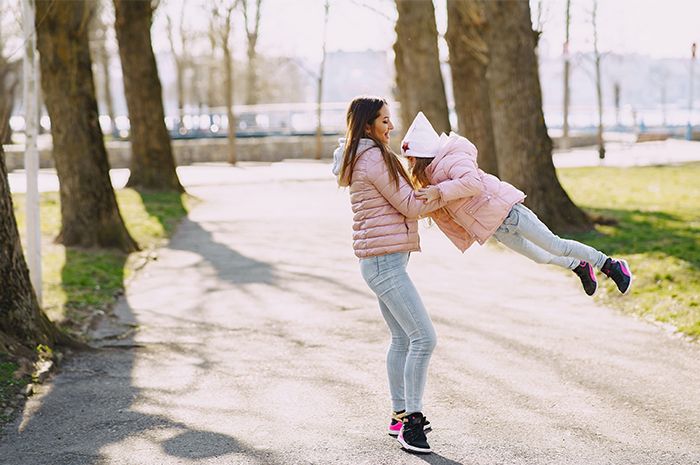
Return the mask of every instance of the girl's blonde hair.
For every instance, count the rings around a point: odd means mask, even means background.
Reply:
[[[380,150],[388,171],[391,181],[399,188],[399,176],[404,178],[411,185],[411,179],[396,155],[389,147],[369,134],[365,133],[366,126],[371,125],[378,116],[382,107],[387,104],[386,100],[378,97],[362,97],[354,98],[348,108],[346,116],[347,129],[346,134],[346,141],[340,170],[338,178],[338,184],[343,187],[351,185],[354,166],[359,156],[367,149],[357,154],[358,146],[362,137],[371,139]]]
[[[431,184],[425,172],[427,167],[435,158],[415,158],[415,161],[411,168],[411,176],[413,184],[417,188],[427,187]]]

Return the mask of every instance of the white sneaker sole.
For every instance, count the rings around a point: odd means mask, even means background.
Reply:
[[[417,453],[426,454],[432,453],[432,449],[430,448],[419,448],[411,445],[404,441],[403,437],[399,435],[397,438],[398,441],[405,450]]]

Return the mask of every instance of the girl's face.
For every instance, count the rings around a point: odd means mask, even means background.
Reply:
[[[372,136],[377,140],[387,145],[389,144],[390,138],[390,131],[394,129],[394,126],[391,121],[390,117],[390,113],[387,105],[383,105],[380,110],[378,115],[375,119],[372,124],[367,124],[365,130],[367,134]]]

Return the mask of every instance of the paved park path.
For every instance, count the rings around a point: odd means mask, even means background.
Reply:
[[[425,401],[426,413],[435,427],[429,438],[436,454],[424,457],[405,454],[385,432],[389,409],[384,362],[388,333],[373,296],[362,279],[350,246],[351,216],[347,192],[335,188],[326,163],[291,162],[240,167],[190,167],[180,172],[188,191],[203,200],[183,222],[167,247],[133,279],[114,310],[118,318],[107,321],[99,330],[105,336],[114,328],[132,328],[125,338],[103,339],[104,348],[70,357],[55,377],[28,400],[22,416],[6,428],[0,442],[0,463],[9,465],[148,464],[566,464],[700,464],[700,347],[675,337],[659,327],[596,304],[581,291],[574,276],[550,267],[539,266],[497,246],[475,247],[462,256],[435,228],[421,227],[423,252],[412,255],[409,269],[435,322],[439,341],[431,365]]]

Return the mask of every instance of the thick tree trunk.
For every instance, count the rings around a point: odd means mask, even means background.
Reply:
[[[144,189],[184,191],[178,179],[169,136],[165,125],[161,86],[151,43],[150,29],[153,10],[150,1],[114,0],[116,20],[115,25],[123,71],[125,92],[128,107],[131,128],[130,135],[132,153],[128,186]]]
[[[396,0],[398,15],[396,26],[396,41],[394,45],[397,89],[401,107],[400,111],[403,131],[406,131],[418,111],[423,111],[437,132],[449,133],[450,129],[449,117],[443,79],[441,74],[437,41],[437,32],[433,1]]]
[[[89,16],[84,1],[57,2],[49,0],[38,0],[36,4],[36,23],[41,72],[42,89],[52,125],[53,155],[60,184],[62,226],[57,241],[67,246],[100,247],[115,247],[127,252],[137,250],[138,246],[126,230],[118,208],[109,175],[109,166],[103,139],[99,124],[89,49],[87,30]]]
[[[498,176],[498,170],[486,73],[489,59],[488,47],[484,38],[485,16],[477,0],[448,0],[448,27],[446,38],[450,52],[450,62],[455,102],[455,108],[459,123],[459,132],[477,145],[479,165],[485,171]]]
[[[535,49],[536,45],[530,17],[529,2],[502,2],[481,0],[487,19],[487,41],[490,52],[490,61],[487,73],[500,177],[521,189],[528,195],[526,202],[550,228],[556,231],[584,231],[592,228],[591,221],[584,212],[574,205],[558,181],[552,161],[552,143],[547,133],[542,108],[542,101]]]
[[[15,352],[22,348],[26,354],[33,353],[38,343],[52,346],[57,342],[64,342],[65,338],[48,319],[40,308],[30,280],[29,273],[24,257],[15,219],[2,146],[0,145],[0,335],[0,349]],[[8,347],[16,343],[22,347]]]

